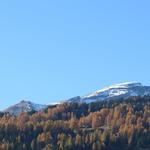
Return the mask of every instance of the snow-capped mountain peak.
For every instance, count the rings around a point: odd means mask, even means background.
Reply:
[[[102,89],[96,91],[87,95],[80,97],[69,99],[68,102],[83,102],[88,103],[97,101],[113,99],[117,99],[121,98],[125,99],[132,96],[141,96],[150,95],[150,87],[148,86],[143,86],[141,83],[137,82],[127,82],[119,84],[118,84],[106,87]]]
[[[94,96],[98,96],[97,95],[102,93],[105,92],[109,91],[109,93],[107,93],[111,96],[112,95],[118,95],[125,94],[127,93],[129,88],[137,87],[141,87],[142,85],[141,83],[137,82],[124,82],[126,83],[122,83],[109,86],[99,90],[87,95],[82,97],[83,98],[89,98]]]

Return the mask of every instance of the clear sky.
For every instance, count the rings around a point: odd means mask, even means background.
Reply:
[[[76,96],[83,95],[109,85],[122,82],[131,81],[138,81],[150,86],[150,10],[149,8],[150,4],[149,0],[101,0],[42,0],[12,0],[0,1],[0,110],[23,99],[32,101],[38,103],[49,103]]]

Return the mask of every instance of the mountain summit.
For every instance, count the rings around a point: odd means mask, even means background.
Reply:
[[[112,99],[113,100],[123,98],[121,99],[126,99],[133,96],[139,96],[144,97],[142,96],[150,95],[150,86],[143,86],[141,83],[137,82],[125,82],[127,83],[123,83],[110,86],[106,87],[102,89],[89,94],[81,97],[80,96],[73,98],[70,99],[65,102],[75,102],[88,103],[97,101],[108,100]]]
[[[11,106],[5,110],[4,111],[4,112],[8,112],[13,115],[16,115],[22,112],[28,112],[35,111],[39,111],[44,109],[47,108],[47,105],[36,104],[29,101],[22,100],[22,101],[19,102],[19,103],[12,106]]]

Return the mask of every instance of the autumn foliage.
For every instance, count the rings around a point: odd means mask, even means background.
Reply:
[[[9,114],[0,114],[0,150],[149,150],[150,148],[150,97],[148,96],[143,98],[139,97],[135,97],[125,100],[95,102],[90,104],[66,103],[50,107],[44,111],[40,112],[22,113],[17,116],[12,116]]]

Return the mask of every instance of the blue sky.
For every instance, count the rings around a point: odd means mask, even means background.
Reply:
[[[129,81],[139,81],[146,85],[150,85],[150,35],[150,11],[149,7],[150,3],[148,0],[128,0],[124,1],[116,0],[110,0],[104,1],[96,0],[92,1],[88,0],[59,0],[55,1],[47,0],[28,0],[24,1],[16,0],[0,1],[0,92],[0,110],[23,99],[30,100],[37,103],[49,103],[79,95],[83,95],[101,88],[105,86],[117,83]]]

